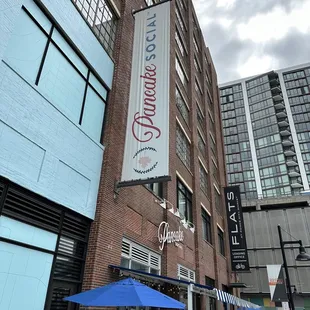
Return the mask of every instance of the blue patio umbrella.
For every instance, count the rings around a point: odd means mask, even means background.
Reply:
[[[131,307],[139,306],[144,307],[142,306],[165,308],[184,309],[185,305],[178,301],[147,286],[130,278],[128,278],[117,282],[114,282],[104,286],[64,298],[64,300],[80,304],[86,306],[112,307],[133,306]]]

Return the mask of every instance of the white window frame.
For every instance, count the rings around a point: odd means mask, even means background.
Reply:
[[[131,269],[131,266],[132,262],[135,262],[145,266],[148,267],[148,272],[151,273],[151,269],[154,269],[158,271],[158,275],[162,274],[161,273],[161,255],[149,249],[130,240],[125,238],[123,238],[122,243],[122,248],[121,257],[129,260],[129,267],[127,268]],[[147,255],[148,257],[148,261],[147,263],[141,260],[137,259],[133,257],[132,256],[133,249]],[[125,243],[129,248],[129,254],[125,253],[124,248]],[[156,264],[152,263],[152,261],[155,262],[159,262]]]
[[[188,268],[180,264],[178,264],[178,275],[177,273],[178,279],[187,281],[191,282],[195,282],[195,271]],[[184,275],[184,273],[187,273],[187,276]]]

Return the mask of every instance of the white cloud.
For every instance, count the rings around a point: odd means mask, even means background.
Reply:
[[[241,77],[246,77],[270,71],[278,67],[277,62],[276,60],[275,60],[271,57],[267,55],[264,56],[252,55],[245,63],[240,65],[237,70]]]
[[[235,1],[236,0],[217,0],[217,7],[222,7],[226,9],[228,9],[234,5]]]
[[[239,78],[262,73],[270,70],[292,66],[300,63],[309,62],[310,38],[310,0],[193,0],[200,25],[205,37],[207,46],[209,46],[217,71],[220,83]]]
[[[217,22],[222,26],[227,29],[230,28],[231,24],[232,26],[233,20],[223,17],[218,19],[217,18]]]
[[[207,2],[207,4],[205,0],[194,0],[194,5],[195,11],[198,17],[200,22],[200,17],[204,17],[202,16],[205,15],[205,11],[208,11],[208,9],[211,5],[212,7],[212,2]]]
[[[300,6],[294,9],[290,13],[286,12],[283,8],[277,7],[270,12],[266,14],[259,14],[253,17],[246,23],[242,23],[237,26],[238,36],[243,40],[248,39],[256,43],[261,43],[272,40],[279,40],[285,37],[291,29],[296,29],[304,34],[310,30],[310,20],[309,16],[310,8],[310,1],[304,3]]]
[[[204,17],[199,19],[199,23],[201,28],[205,28],[207,26],[211,23],[212,23],[213,19],[207,16]]]

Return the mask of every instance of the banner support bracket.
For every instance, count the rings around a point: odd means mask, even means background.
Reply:
[[[154,7],[162,4],[168,2],[173,1],[171,0],[163,0],[163,1],[155,3],[155,4],[148,6],[135,10],[133,8],[132,12],[133,18],[135,14],[142,11],[153,8]]]

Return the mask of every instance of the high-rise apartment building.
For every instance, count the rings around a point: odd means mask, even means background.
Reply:
[[[243,296],[251,297],[255,301],[261,305],[271,307],[275,305],[268,300],[269,292],[266,269],[266,264],[282,264],[277,227],[279,223],[289,234],[284,233],[284,238],[291,240],[290,234],[296,238],[302,240],[309,250],[310,244],[310,218],[309,197],[302,195],[309,192],[310,174],[310,64],[304,64],[299,66],[269,72],[256,76],[227,83],[220,86],[220,91],[228,183],[232,185],[240,185],[251,268],[251,274],[242,274],[241,278],[248,286],[243,292]],[[297,305],[310,309],[310,265],[297,263],[294,259],[297,250],[287,248],[292,285],[295,287],[295,297]]]
[[[242,197],[247,199],[284,196],[299,195],[301,191],[309,190],[310,173],[309,164],[310,151],[309,146],[310,137],[309,132],[309,93],[310,73],[309,68],[304,67],[294,70],[288,69],[271,72],[255,77],[234,82],[221,86],[221,96],[222,114],[228,178],[230,184],[240,184]]]

